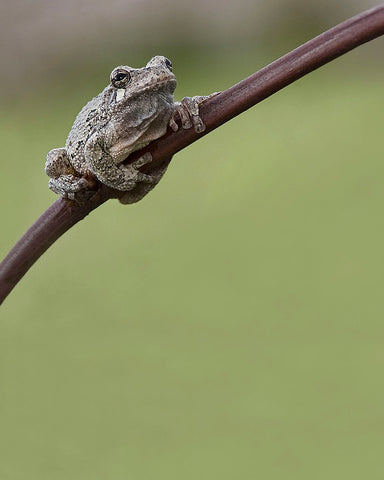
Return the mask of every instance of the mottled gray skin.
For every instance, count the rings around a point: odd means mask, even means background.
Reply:
[[[172,71],[171,61],[161,56],[156,56],[149,61],[145,67],[137,69],[127,66],[121,66],[114,69],[111,74],[111,83],[97,96],[85,105],[78,115],[68,136],[65,147],[52,150],[48,153],[45,169],[50,178],[49,188],[63,197],[82,203],[92,194],[88,178],[93,175],[103,184],[126,193],[119,199],[123,203],[132,203],[142,199],[159,181],[168,166],[164,166],[149,174],[140,173],[139,167],[152,161],[149,153],[128,166],[120,164],[131,153],[144,147],[154,140],[164,135],[169,124],[174,130],[179,129],[174,117],[181,119],[182,128],[194,127],[197,132],[203,131],[205,127],[199,116],[198,106],[206,97],[187,97],[180,103],[174,103],[173,93],[176,87],[176,79]]]

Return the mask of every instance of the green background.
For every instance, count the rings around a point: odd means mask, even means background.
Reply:
[[[208,479],[260,478],[277,479],[383,479],[384,405],[383,368],[384,364],[383,245],[384,164],[382,156],[383,66],[364,68],[354,52],[290,86],[176,155],[162,183],[138,205],[125,206],[109,201],[61,238],[35,265],[0,308],[0,480]],[[43,171],[45,153],[52,148],[62,146],[73,120],[82,105],[105,86],[113,60],[90,79],[85,69],[28,94],[21,91],[3,102],[0,131],[2,149],[0,184],[1,226],[0,252],[3,257],[29,225],[55,200]],[[232,52],[224,57],[210,52],[186,56],[182,51],[162,51],[173,60],[178,81],[177,98],[224,89],[264,65],[252,51]],[[131,64],[142,65],[155,52],[139,54]]]

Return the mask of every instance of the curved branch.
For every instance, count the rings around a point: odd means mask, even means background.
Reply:
[[[129,162],[142,155],[144,151],[150,151],[153,159],[152,163],[141,168],[145,171],[149,171],[204,135],[310,72],[364,43],[384,34],[384,4],[351,18],[311,40],[218,95],[209,99],[200,106],[200,115],[207,128],[203,133],[198,134],[192,129],[174,132],[168,131],[166,135],[152,143],[142,151],[133,153],[125,162]],[[48,208],[19,240],[0,265],[0,304],[33,264],[55,241],[81,219],[108,199],[117,197],[118,193],[102,185],[94,198],[85,205],[81,206],[60,198]]]

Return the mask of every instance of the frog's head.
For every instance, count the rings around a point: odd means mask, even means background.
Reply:
[[[139,95],[147,94],[166,95],[172,95],[176,87],[176,80],[175,76],[172,72],[172,64],[170,60],[162,56],[155,56],[149,61],[145,67],[136,69],[128,66],[121,66],[117,67],[112,71],[110,76],[111,82],[110,87],[115,93],[115,102],[119,102],[124,99],[130,101]]]

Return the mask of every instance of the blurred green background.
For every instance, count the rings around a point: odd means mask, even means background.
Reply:
[[[383,77],[382,40],[375,41],[309,75],[177,154],[160,185],[140,203],[128,207],[111,200],[69,231],[35,265],[7,299],[0,311],[0,480],[246,479],[383,479],[384,407],[383,367],[384,363],[383,246],[384,163],[382,157]],[[369,2],[277,2],[273,3],[240,1],[230,6],[211,1],[192,4],[112,1],[108,2],[25,2],[23,10],[7,1],[0,6],[1,33],[14,41],[0,46],[2,57],[0,136],[2,151],[0,163],[1,258],[28,227],[55,199],[43,170],[46,152],[62,145],[78,110],[107,84],[110,70],[117,64],[144,65],[155,53],[171,57],[179,83],[175,98],[223,90],[313,36],[369,6]]]

